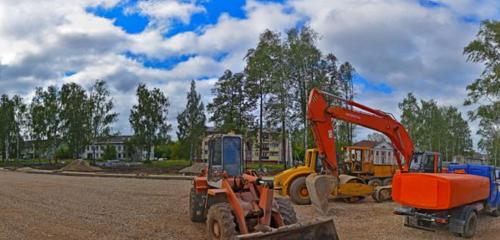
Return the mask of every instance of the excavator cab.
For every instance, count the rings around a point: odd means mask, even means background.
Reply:
[[[427,152],[415,152],[412,157],[409,170],[411,172],[435,173],[438,173],[442,171],[442,163],[441,156],[439,153],[435,152],[431,152],[425,151]]]

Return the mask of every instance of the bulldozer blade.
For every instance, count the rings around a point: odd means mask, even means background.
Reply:
[[[338,184],[338,180],[336,177],[329,175],[319,175],[314,173],[309,175],[306,179],[306,185],[312,204],[321,216],[327,216],[329,208],[328,207],[328,201],[331,194],[333,190],[337,188]]]
[[[237,236],[237,239],[246,240],[280,240],[284,239],[291,240],[314,240],[318,239],[333,240],[339,240],[333,218],[323,218],[310,222],[298,223],[281,227],[273,230],[269,232],[258,232],[247,234]]]

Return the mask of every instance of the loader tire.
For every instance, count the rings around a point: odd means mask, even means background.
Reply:
[[[383,186],[383,182],[379,179],[377,178],[373,178],[375,179],[372,179],[368,181],[368,185],[375,187],[382,186]]]
[[[311,204],[311,202],[307,188],[306,183],[306,177],[302,176],[297,178],[291,183],[289,191],[289,195],[292,202],[298,205],[307,205]]]
[[[477,216],[476,212],[472,210],[473,211],[469,211],[469,215],[468,213],[465,220],[464,231],[461,237],[468,238],[472,238],[475,234],[477,226]]]
[[[277,203],[279,207],[279,213],[281,214],[284,224],[287,225],[294,224],[298,222],[295,210],[294,209],[290,200],[282,198],[276,198]]]
[[[382,183],[383,186],[388,186],[392,185],[392,178],[387,178],[383,180]]]
[[[195,188],[191,188],[190,194],[189,211],[191,221],[196,222],[203,222],[207,219],[204,213],[205,211],[205,201],[203,195],[204,194],[196,193]]]
[[[219,203],[212,205],[208,211],[207,218],[207,231],[209,240],[231,240],[236,239],[237,235],[235,220],[231,207],[229,203]]]

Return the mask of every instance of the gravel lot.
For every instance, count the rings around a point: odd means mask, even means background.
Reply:
[[[191,223],[188,217],[188,194],[191,181],[177,181],[80,177],[29,174],[1,171],[0,176],[0,239],[205,239],[205,224]],[[433,233],[402,227],[402,217],[392,215],[392,210],[396,205],[392,203],[378,204],[368,200],[363,203],[355,204],[347,204],[339,202],[332,202],[338,232],[341,239],[457,239],[444,230]],[[500,219],[482,215],[479,220],[479,231],[475,239],[500,239]],[[315,214],[311,207],[297,205],[296,209],[300,219],[313,218]]]

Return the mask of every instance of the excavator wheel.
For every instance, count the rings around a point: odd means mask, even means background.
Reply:
[[[191,188],[190,194],[189,211],[191,221],[196,222],[203,222],[207,219],[206,218],[204,214],[205,210],[205,201],[203,195],[204,194],[196,193],[195,188]]]
[[[207,220],[207,224],[208,240],[229,240],[236,239],[238,234],[236,230],[235,218],[232,213],[231,207],[229,203],[219,203],[212,205],[208,211]]]
[[[296,213],[294,209],[290,200],[282,198],[276,198],[277,203],[279,207],[279,212],[281,215],[283,219],[284,224],[287,225],[294,224],[298,222],[297,218]]]
[[[306,183],[306,177],[302,176],[295,179],[293,181],[290,186],[289,193],[290,198],[292,202],[298,205],[307,205],[311,204],[311,202],[307,188]]]

